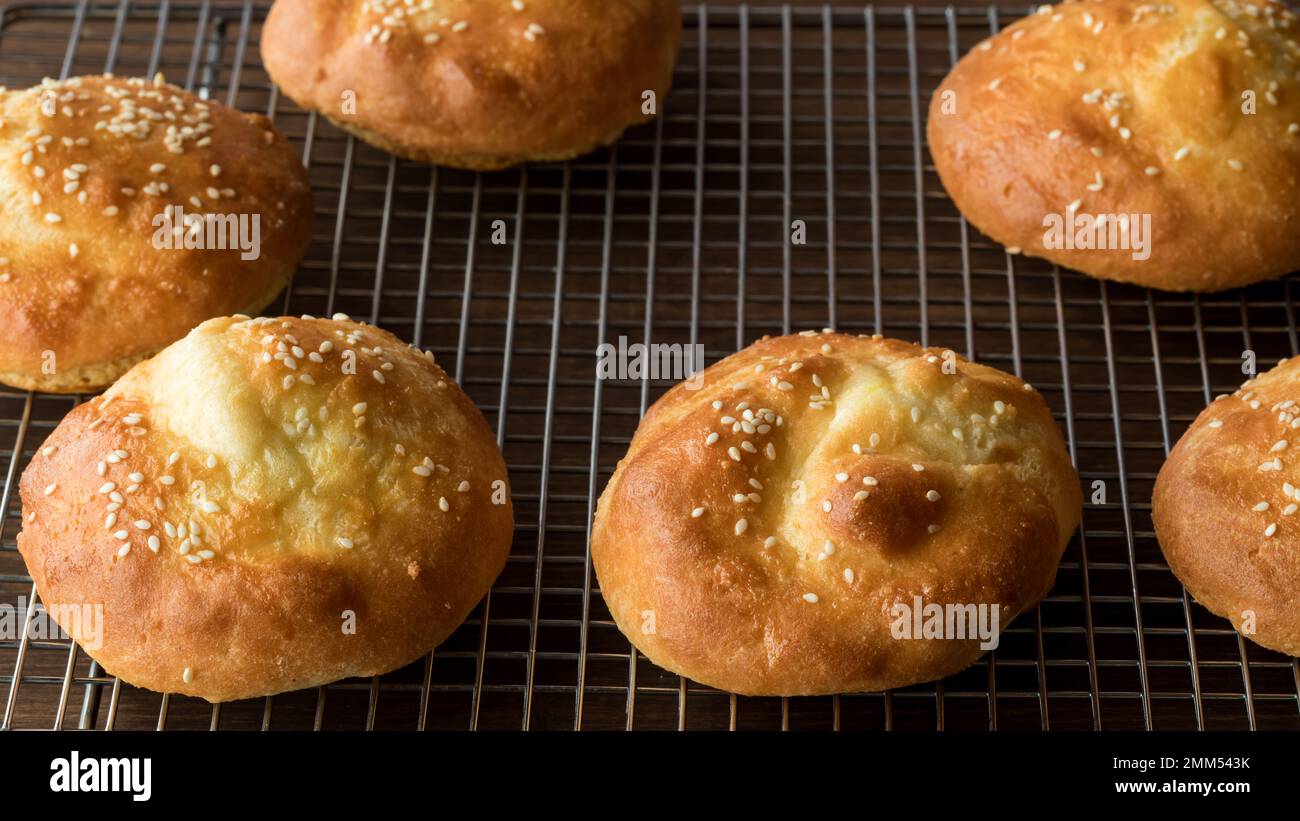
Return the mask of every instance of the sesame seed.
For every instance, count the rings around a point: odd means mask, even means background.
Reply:
[[[184,683],[188,684],[192,682],[193,678],[193,672],[191,668],[185,667],[182,673],[182,678]]]
[[[935,524],[930,524],[927,528],[927,532],[931,534],[935,534],[941,529],[939,525]]]
[[[854,583],[855,576],[854,571],[850,568],[845,568],[842,575],[845,581],[850,584]]]
[[[1272,537],[1276,533],[1277,529],[1277,523],[1271,523],[1264,529],[1264,535],[1267,537]]]
[[[147,541],[147,545],[151,551],[157,553],[159,550],[161,543],[157,535],[150,535]]]
[[[837,481],[842,483],[848,480],[849,476],[847,473],[841,472],[834,475]]]
[[[1221,428],[1223,424],[1222,420],[1215,419],[1209,422],[1208,425],[1211,428]]]
[[[832,509],[832,503],[828,500],[824,500],[821,506],[823,511],[829,513]]]
[[[1154,166],[1149,166],[1144,169],[1146,175],[1151,176],[1158,176],[1161,172],[1161,168]]]
[[[926,494],[926,499],[931,502],[937,502],[941,497],[939,493],[934,490],[929,490]]]
[[[802,595],[803,600],[809,603],[816,603],[820,600],[816,593],[808,592]]]
[[[923,472],[925,469],[924,465],[918,463],[914,463],[911,467],[916,472]]]
[[[740,451],[735,447],[733,446],[728,448],[728,454],[731,459],[738,462],[741,461]]]
[[[421,477],[427,477],[431,475],[431,470],[423,465],[418,465],[412,468],[412,472]]]
[[[44,495],[48,496],[53,494],[57,489],[57,483],[50,483],[44,490]]]
[[[346,549],[350,549],[354,547],[354,543],[352,539],[345,537],[337,537],[336,542],[338,545]]]
[[[448,512],[450,508],[449,503],[445,497],[440,497],[438,503],[439,509],[443,512]]]
[[[133,524],[133,526],[140,530],[149,530],[151,527],[151,523],[146,520],[136,520]]]
[[[748,522],[746,518],[742,518],[737,520],[734,527],[734,532],[737,537],[745,533],[748,527]]]
[[[1226,164],[1233,170],[1238,171],[1242,171],[1244,168],[1244,164],[1240,160],[1234,159],[1229,159]]]
[[[129,554],[132,546],[128,543],[124,544],[118,549],[117,554],[118,557],[124,557]]]
[[[691,512],[691,518],[700,518],[705,512],[705,507],[695,507]]]
[[[1258,512],[1266,511],[1269,507],[1269,503],[1266,501],[1261,501],[1255,505],[1252,509],[1253,511]]]
[[[469,26],[468,21],[461,20],[457,22],[451,27],[451,31],[458,33],[465,31]]]

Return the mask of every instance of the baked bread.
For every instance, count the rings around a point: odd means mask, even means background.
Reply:
[[[681,35],[680,0],[298,0],[277,0],[261,30],[262,60],[272,80],[298,105],[318,112],[343,129],[388,152],[424,162],[480,170],[498,169],[528,161],[553,161],[573,158],[614,142],[627,127],[653,118],[670,86]]]
[[[105,75],[46,82],[25,91],[0,91],[0,196],[5,216],[0,222],[0,322],[6,340],[0,347],[0,382],[20,388],[56,392],[89,392],[106,386],[141,359],[175,341],[205,319],[241,311],[256,312],[275,298],[305,252],[310,239],[313,202],[304,167],[286,139],[263,116],[241,113],[157,80],[123,79]]]
[[[1265,0],[1079,0],[1044,8],[976,46],[954,68],[932,97],[928,126],[929,144],[937,172],[953,201],[977,228],[1003,245],[1097,277],[1172,291],[1215,291],[1277,277],[1300,267],[1300,25],[1285,5]],[[1103,216],[1102,232],[1089,226]]]
[[[1212,612],[1229,620],[1238,631],[1262,646],[1293,656],[1300,656],[1300,506],[1300,460],[1295,456],[1300,447],[1300,389],[1300,357],[1288,360],[1245,384],[1233,394],[1219,397],[1199,415],[1174,448],[1157,477],[1152,500],[1152,516],[1159,543],[1171,570],[1198,602]]]
[[[996,606],[1001,627],[1042,600],[1052,585],[1060,558],[1081,515],[1081,490],[1060,434],[1042,397],[1020,379],[942,351],[882,338],[812,333],[765,339],[705,370],[700,390],[679,383],[649,410],[600,500],[590,547],[603,598],[621,631],[655,664],[713,687],[742,694],[787,696],[880,690],[943,677],[972,664],[983,652],[978,639],[910,640],[894,606],[915,606],[983,605]]]
[[[338,316],[334,319],[213,318],[123,377],[103,395],[74,409],[49,437],[22,476],[23,528],[17,543],[43,601],[64,629],[110,672],[137,686],[224,702],[393,670],[422,656],[452,633],[485,593],[506,562],[514,527],[505,466],[489,427],[471,401],[428,356],[380,330]],[[85,626],[61,618],[62,606],[102,604],[102,636],[87,635]]]

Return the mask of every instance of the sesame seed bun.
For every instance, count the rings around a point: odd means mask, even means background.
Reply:
[[[1295,466],[1300,445],[1300,392],[1295,388],[1300,374],[1300,358],[1292,358],[1245,384],[1231,395],[1219,397],[1197,417],[1172,451],[1157,477],[1152,500],[1152,516],[1160,546],[1171,569],[1197,602],[1215,614],[1228,619],[1239,632],[1260,645],[1293,656],[1300,656],[1300,483]]]
[[[942,83],[931,100],[927,135],[936,170],[952,200],[976,227],[1001,244],[1096,277],[1172,291],[1217,291],[1284,275],[1300,267],[1300,22],[1283,4],[1262,0],[1080,0],[1047,7],[972,48]],[[1107,218],[1105,248],[1084,247],[1044,221],[1073,225],[1070,215]],[[1119,240],[1149,218],[1146,250]]]
[[[483,170],[504,168],[527,161],[553,161],[573,158],[615,141],[627,127],[651,119],[642,95],[653,90],[658,111],[670,86],[681,35],[679,0],[432,0],[408,4],[394,0],[370,0],[364,3],[314,0],[276,0],[260,35],[263,61],[270,76],[290,98],[369,143],[400,156],[441,165]]]
[[[5,202],[5,219],[0,221],[0,324],[7,342],[0,348],[0,382],[24,389],[58,392],[89,392],[105,387],[140,360],[155,353],[209,317],[261,310],[279,293],[309,245],[313,202],[305,171],[288,141],[263,116],[242,113],[161,82],[101,75],[50,81],[23,91],[0,91],[0,201]],[[181,248],[160,220],[170,205],[184,209],[174,217],[210,215],[236,231],[242,216],[244,232],[203,230],[202,247]],[[211,247],[218,240],[246,239],[248,256],[238,247]]]
[[[85,625],[60,624],[110,672],[137,686],[224,702],[392,671],[422,656],[450,635],[477,603],[506,563],[514,520],[504,462],[486,422],[471,401],[431,358],[381,330],[344,319],[212,319],[120,379],[105,394],[74,409],[47,440],[20,480],[24,525],[17,544],[42,598],[55,615],[76,605],[102,605],[103,636],[84,635]]]
[[[791,696],[879,690],[940,678],[974,663],[984,651],[974,639],[911,640],[894,636],[895,605],[911,606],[919,595],[925,604],[997,606],[1001,628],[1041,600],[1053,584],[1058,562],[1081,515],[1082,493],[1059,431],[1041,395],[1014,376],[930,349],[883,338],[813,333],[764,339],[705,370],[700,390],[680,383],[650,409],[598,503],[591,552],[604,600],[623,634],[655,664],[705,684],[742,694]]]

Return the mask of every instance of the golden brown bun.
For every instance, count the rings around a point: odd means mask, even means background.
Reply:
[[[970,51],[944,80],[932,99],[928,124],[929,144],[938,173],[952,200],[976,227],[1002,244],[1100,278],[1175,291],[1215,291],[1276,277],[1300,267],[1300,23],[1283,5],[1262,0],[1175,0],[1154,4],[1136,0],[1083,0],[1063,3],[1018,22]],[[1123,248],[1044,247],[1046,215],[1064,215],[1074,201],[1079,215],[1150,214],[1150,258],[1140,261]],[[1255,114],[1243,114],[1243,92],[1254,92]],[[955,113],[945,113],[945,102],[956,105]]]
[[[261,115],[242,113],[166,84],[103,75],[51,81],[24,91],[0,92],[0,302],[0,327],[5,328],[0,353],[0,382],[26,389],[61,392],[86,392],[107,386],[136,362],[170,344],[209,317],[261,310],[282,288],[310,243],[313,201],[304,168],[287,140]],[[251,240],[252,215],[258,215],[259,257],[245,261],[239,249],[158,248],[159,218],[169,206],[180,206],[189,214],[246,215]]]
[[[1197,601],[1212,612],[1231,621],[1237,630],[1263,647],[1300,657],[1300,489],[1295,467],[1300,446],[1300,390],[1300,358],[1293,358],[1248,382],[1232,395],[1220,397],[1202,412],[1174,448],[1160,472],[1153,492],[1152,515],[1159,542],[1170,568]]]
[[[523,162],[569,159],[614,142],[627,127],[653,118],[643,111],[643,93],[654,91],[658,107],[669,89],[681,36],[680,0],[425,0],[408,4],[394,0],[276,0],[261,34],[262,58],[270,76],[290,98],[364,140],[397,155],[436,164],[483,170],[503,168]]]
[[[752,695],[802,695],[879,690],[942,677],[970,665],[983,653],[976,640],[906,640],[891,635],[894,604],[998,604],[1002,627],[1047,595],[1060,558],[1081,514],[1081,491],[1057,426],[1042,398],[1025,383],[1005,373],[953,357],[946,373],[942,351],[886,339],[823,333],[765,339],[707,369],[699,391],[678,384],[650,409],[598,504],[591,551],[604,599],[623,634],[659,666],[717,688]]]
[[[46,606],[102,604],[104,629],[101,639],[59,621],[110,672],[137,686],[224,702],[387,672],[418,658],[450,635],[485,593],[506,562],[514,526],[504,463],[491,432],[474,404],[429,357],[379,329],[347,321],[287,318],[251,320],[240,317],[212,319],[130,372],[101,397],[78,407],[52,433],[21,478],[24,525],[17,544]]]

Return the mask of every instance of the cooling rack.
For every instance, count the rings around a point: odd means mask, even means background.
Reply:
[[[299,150],[315,187],[318,210],[312,249],[275,310],[289,314],[347,312],[432,350],[485,412],[509,462],[518,528],[507,569],[467,622],[428,658],[385,676],[223,706],[140,691],[113,679],[67,639],[0,636],[0,728],[481,729],[761,728],[770,729],[1092,729],[1300,728],[1300,665],[1249,643],[1192,601],[1163,563],[1148,514],[1152,482],[1168,449],[1211,396],[1237,387],[1248,351],[1263,365],[1298,352],[1291,278],[1209,297],[1164,294],[1101,282],[1005,252],[966,224],[942,191],[923,141],[929,95],[958,55],[1029,9],[793,6],[690,7],[675,85],[658,122],[633,130],[614,148],[571,162],[486,174],[432,168],[395,159],[354,140],[278,95],[260,65],[257,44],[265,3],[88,1],[0,6],[0,83],[22,88],[48,76],[102,72],[166,77],[210,98],[269,115]],[[1065,433],[1088,500],[1048,600],[1009,627],[999,648],[970,669],[942,681],[884,693],[789,699],[738,697],[671,676],[635,653],[614,626],[602,601],[586,549],[593,506],[644,411],[668,384],[595,380],[595,349],[618,340],[703,344],[710,363],[764,335],[824,326],[936,344],[1025,377],[1045,395]],[[63,415],[85,398],[0,392],[0,601],[24,623],[35,592],[14,544],[21,522],[16,487],[21,470]],[[794,221],[804,221],[806,244],[787,242]]]

